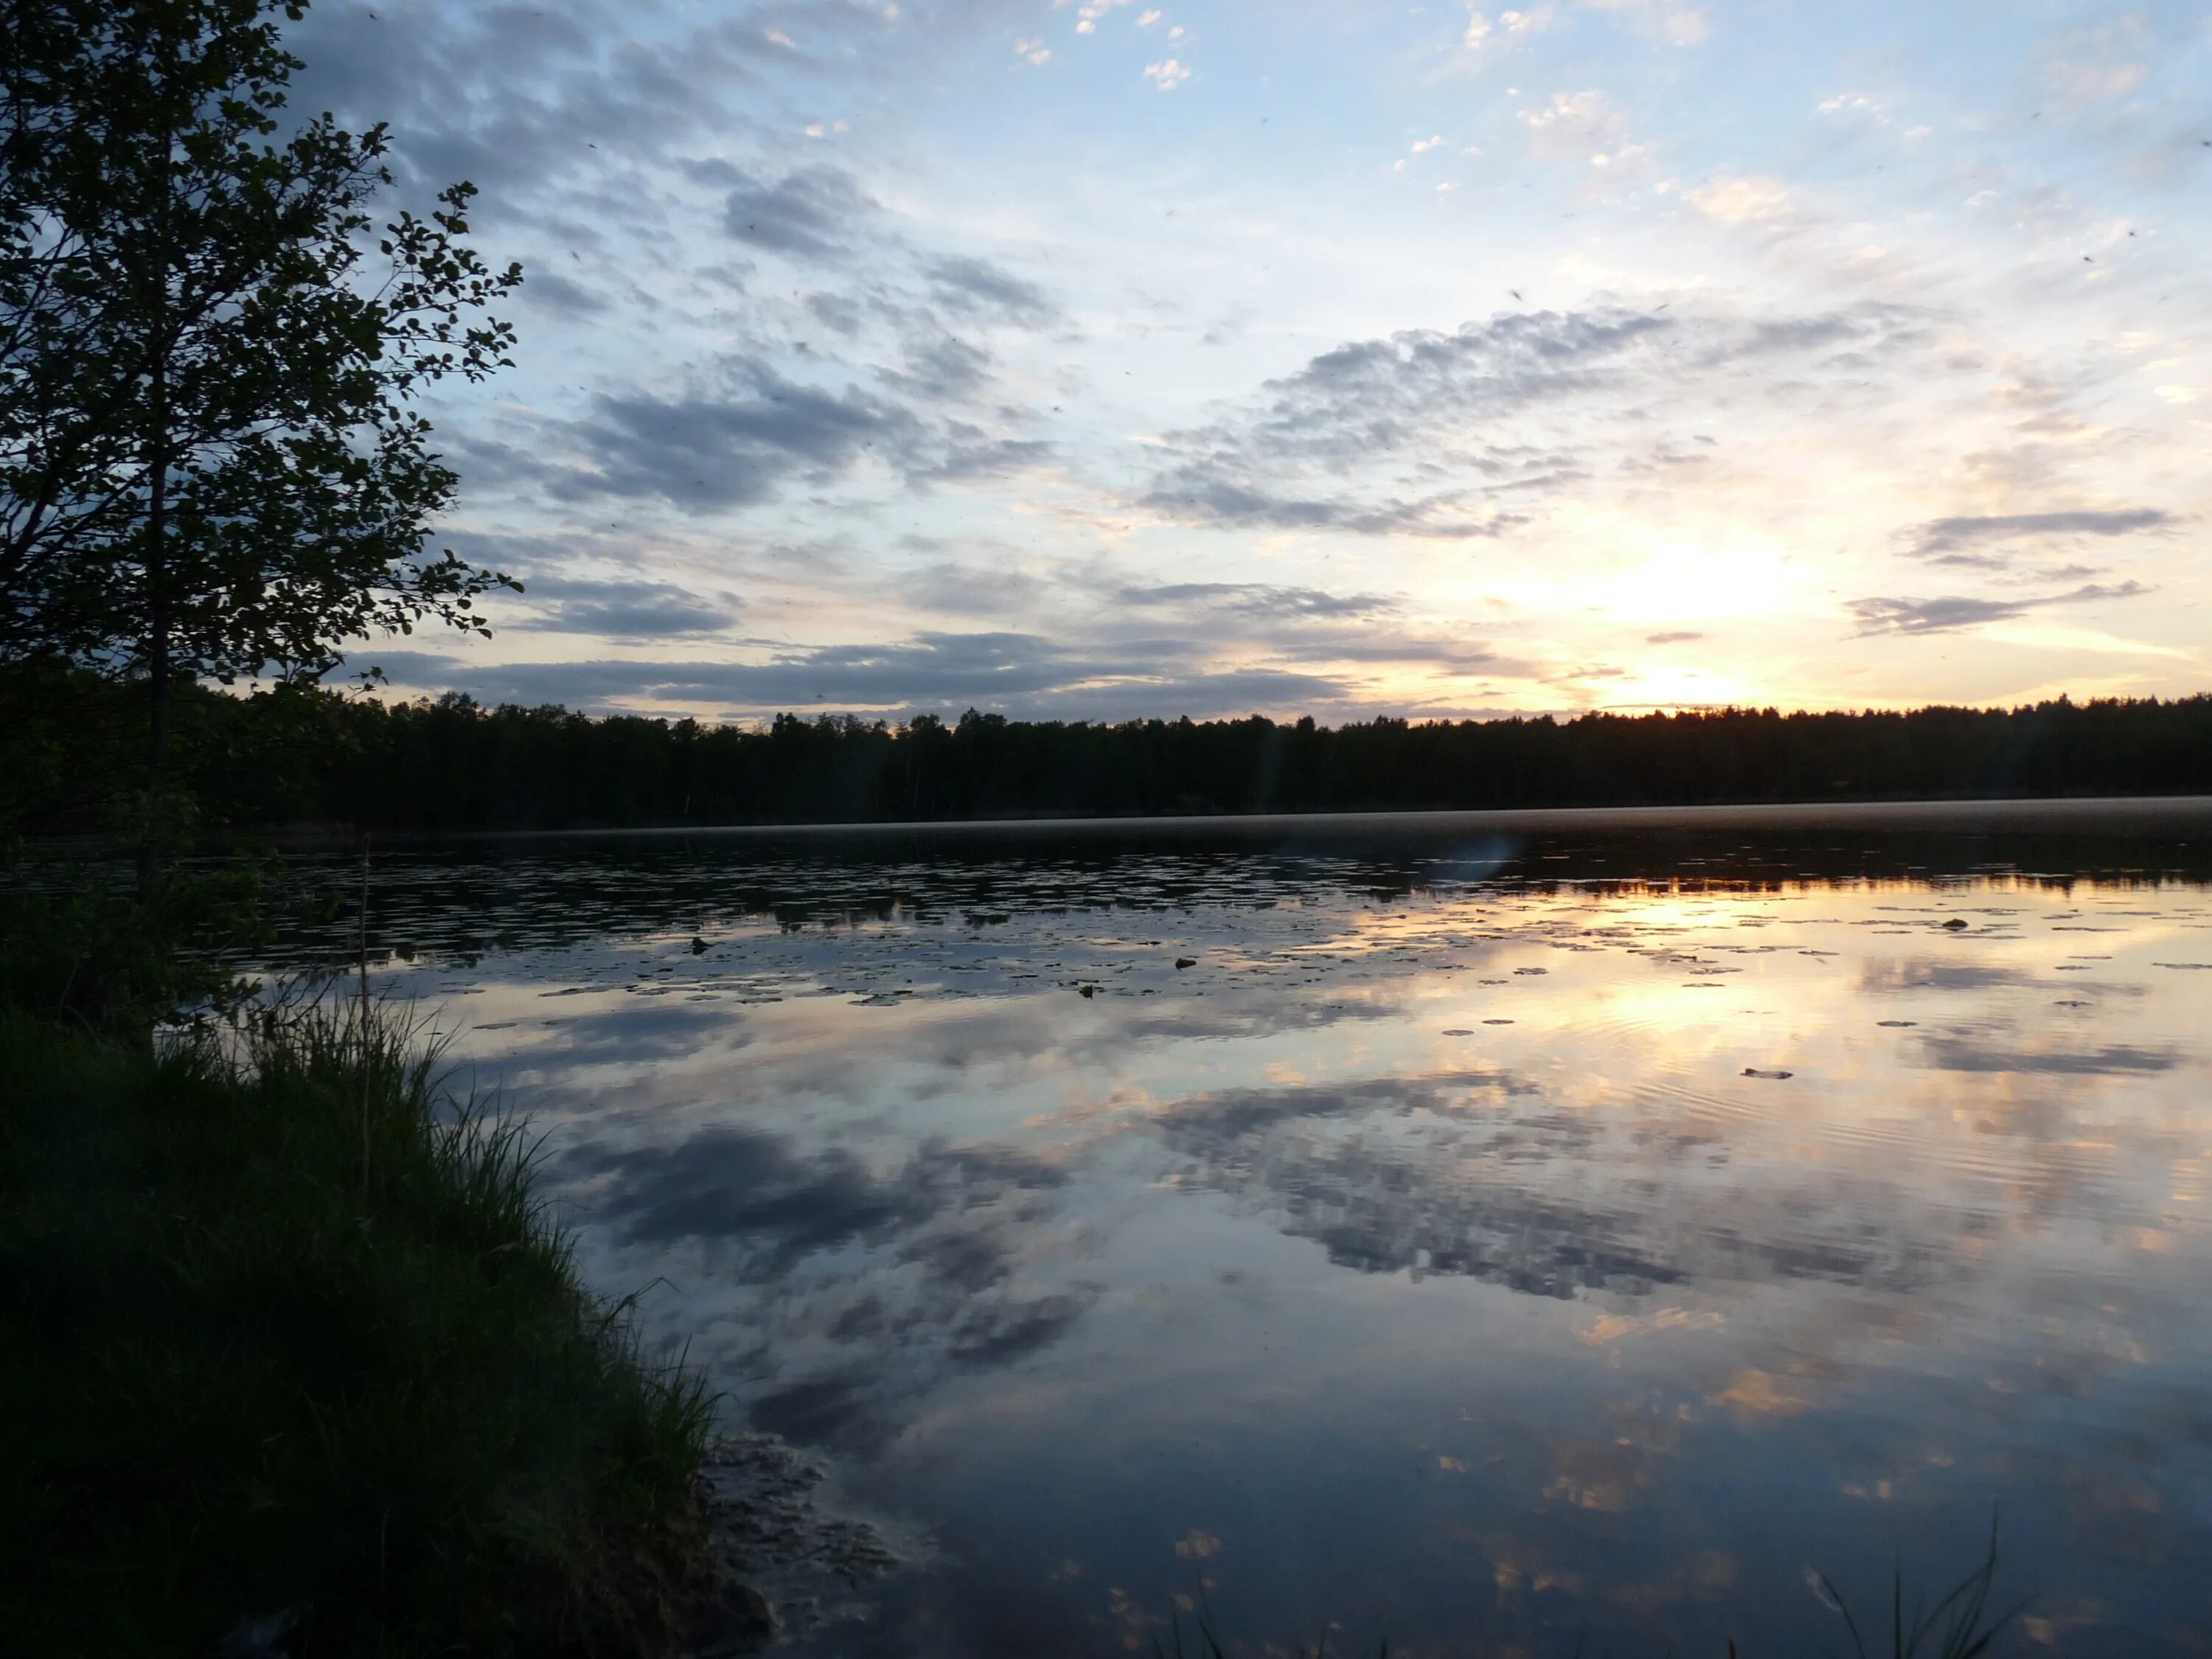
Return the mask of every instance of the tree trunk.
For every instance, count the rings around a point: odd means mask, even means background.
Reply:
[[[145,799],[137,866],[141,902],[149,899],[161,862],[159,842],[165,833],[165,793],[170,721],[170,617],[163,554],[167,511],[167,455],[158,447],[149,471],[144,569],[149,599],[146,649],[148,707],[148,742]],[[155,424],[161,425],[165,363],[158,362],[155,370]]]
[[[169,446],[167,395],[171,343],[168,272],[171,258],[168,169],[173,141],[166,127],[161,137],[155,257],[149,301],[149,474],[143,562],[147,624],[145,644],[148,697],[147,774],[137,861],[137,887],[141,904],[150,901],[159,873],[167,829],[166,791],[170,717],[172,612],[166,554]]]

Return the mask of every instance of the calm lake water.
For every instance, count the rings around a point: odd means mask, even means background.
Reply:
[[[808,1644],[823,1653],[1004,1656],[1150,1650],[1177,1598],[1200,1593],[1238,1641],[1420,1654],[1777,1654],[1848,1648],[1807,1577],[1821,1569],[1881,1622],[1893,1565],[1931,1594],[1974,1565],[1999,1506],[2002,1598],[2033,1597],[2020,1643],[2085,1656],[2212,1652],[2212,842],[1881,837],[1863,830],[1507,840],[1397,827],[1386,834],[618,840],[487,843],[379,855],[374,907],[379,987],[435,1009],[468,1071],[539,1126],[589,1273],[710,1370],[732,1419],[807,1448],[833,1472],[823,1498],[876,1517],[909,1564],[859,1590]]]

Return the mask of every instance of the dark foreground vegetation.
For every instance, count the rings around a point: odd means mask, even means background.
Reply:
[[[467,1110],[441,1112],[428,1060],[372,1009],[368,1023],[330,1014],[174,1041],[161,1054],[0,1011],[0,1409],[9,1443],[0,1515],[7,1646],[23,1654],[171,1655],[207,1653],[245,1620],[298,1628],[266,1650],[319,1654],[637,1652],[659,1650],[695,1614],[704,1522],[693,1483],[708,1432],[709,1404],[696,1384],[640,1358],[620,1314],[581,1290],[564,1243],[530,1189],[528,1144],[515,1125]]]
[[[209,828],[341,824],[387,832],[966,818],[2212,793],[2212,697],[2042,703],[2027,708],[1784,714],[1770,709],[1431,723],[1383,719],[1329,728],[1305,720],[1030,722],[970,711],[952,725],[925,714],[897,727],[848,716],[780,717],[764,729],[441,700],[380,702],[301,687],[242,698],[202,689],[180,696],[173,721],[179,796],[196,800]],[[28,669],[0,682],[0,778],[40,804],[18,827],[52,833],[94,828],[134,786],[143,703],[137,688],[60,669]]]

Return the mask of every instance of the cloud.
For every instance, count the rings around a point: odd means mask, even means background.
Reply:
[[[1692,630],[1675,630],[1655,633],[1646,636],[1645,642],[1652,646],[1698,641],[1707,637],[1703,632]]]
[[[1533,151],[1540,156],[1580,159],[1591,153],[1615,149],[1627,142],[1628,128],[1626,115],[1613,106],[1602,91],[1588,89],[1571,93],[1554,93],[1547,104],[1538,110],[1522,112],[1521,118],[1531,133]]]
[[[1688,194],[1692,203],[1710,217],[1728,223],[1755,223],[1783,218],[1791,213],[1791,191],[1781,180],[1763,174],[1719,179]]]
[[[2070,1076],[2124,1075],[2171,1071],[2183,1063],[2183,1053],[2172,1047],[2147,1048],[2124,1044],[2054,1049],[1990,1048],[1964,1036],[1930,1034],[1919,1039],[1923,1064],[1937,1069],[1968,1073],[2033,1073]]]
[[[913,570],[899,581],[899,592],[908,604],[942,613],[975,616],[1004,616],[1036,602],[1050,592],[1050,584],[1008,564],[986,565],[949,559],[938,561]]]
[[[555,495],[574,499],[599,495],[662,498],[693,512],[743,506],[769,499],[788,481],[843,472],[873,451],[896,464],[926,446],[926,428],[909,410],[851,387],[837,392],[791,382],[761,362],[742,360],[730,368],[730,389],[665,397],[642,392],[600,394],[592,399],[589,415],[569,429],[585,465],[545,474]]]
[[[1887,126],[1892,118],[1887,108],[1879,101],[1862,94],[1838,94],[1823,100],[1817,107],[1820,112],[1841,118],[1858,121],[1872,126]]]
[[[1059,318],[1059,308],[1042,289],[983,258],[956,254],[930,260],[924,269],[938,301],[963,314],[1007,320],[1030,326],[1045,325]]]
[[[954,402],[970,396],[990,380],[991,357],[988,352],[949,335],[925,342],[913,348],[902,368],[878,371],[882,380],[904,392],[933,403]]]
[[[530,270],[519,295],[525,303],[571,318],[589,318],[605,313],[610,302],[597,291],[566,278],[556,270],[544,269],[542,264]]]
[[[2003,568],[2006,561],[1992,554],[1969,550],[1989,544],[2071,536],[2116,537],[2168,527],[2175,522],[2173,514],[2154,508],[2078,509],[2023,514],[1959,516],[1932,520],[1903,533],[1911,539],[1911,555],[1940,564],[1994,568]]]
[[[735,621],[738,602],[726,596],[713,600],[669,583],[534,576],[528,580],[525,599],[541,614],[502,623],[503,628],[520,631],[546,631],[633,639],[696,635],[720,632]]]
[[[1654,398],[1677,403],[1692,386],[1739,403],[1796,398],[1827,380],[1863,383],[1880,360],[1924,343],[1927,319],[1906,307],[1868,302],[1825,312],[1741,316],[1717,311],[1601,305],[1585,311],[1509,313],[1448,332],[1425,329],[1346,343],[1317,356],[1202,426],[1164,434],[1164,444],[1181,457],[1154,475],[1141,505],[1183,523],[1465,539],[1493,537],[1528,520],[1526,502],[1586,483],[1598,464],[1594,451],[1617,441],[1646,447]]]
[[[1274,494],[1212,471],[1200,463],[1164,475],[1144,504],[1164,515],[1189,522],[1286,530],[1339,530],[1362,535],[1402,535],[1444,539],[1492,538],[1526,520],[1519,515],[1494,513],[1478,518],[1454,514],[1459,498],[1447,494],[1409,501],[1389,498],[1365,507],[1323,499]]]
[[[1171,92],[1191,77],[1191,70],[1175,58],[1170,58],[1147,65],[1143,71],[1145,78],[1152,81],[1160,92]]]
[[[1130,0],[1085,0],[1079,9],[1076,32],[1080,34],[1095,33],[1097,21],[1114,9],[1130,3]]]
[[[1168,434],[1186,459],[1157,475],[1143,501],[1155,512],[1187,522],[1465,539],[1494,536],[1523,520],[1520,515],[1469,498],[1557,472],[1559,457],[1515,442],[1461,450],[1463,483],[1447,489],[1423,473],[1423,454],[1439,436],[1498,421],[1519,406],[1592,385],[1640,340],[1671,328],[1667,319],[1617,310],[1601,313],[1514,315],[1464,326],[1454,334],[1426,330],[1342,345],[1312,359],[1293,374],[1265,383],[1260,398],[1205,427]],[[1378,470],[1395,476],[1360,488],[1352,481]]]
[[[1120,604],[1141,607],[1204,605],[1252,617],[1308,618],[1368,617],[1396,611],[1397,602],[1385,596],[1371,594],[1340,595],[1305,587],[1214,582],[1121,587],[1114,595]]]
[[[899,364],[875,371],[884,388],[915,398],[925,414],[894,398],[854,386],[795,380],[751,356],[728,358],[684,391],[637,389],[598,394],[576,420],[544,424],[532,446],[480,448],[468,456],[473,477],[530,479],[559,501],[659,498],[691,514],[746,507],[773,500],[794,487],[828,485],[866,466],[877,465],[913,484],[1004,476],[1039,465],[1053,453],[1048,442],[992,432],[969,421],[940,416],[937,408],[973,397],[989,380],[991,358],[981,349],[949,335],[913,341]]]
[[[909,459],[906,464],[907,476],[911,482],[948,482],[1010,476],[1046,463],[1054,453],[1054,446],[1044,441],[986,437],[975,428],[955,422],[949,429],[952,441],[939,453],[927,461]]]
[[[849,295],[819,292],[808,295],[805,303],[810,313],[832,331],[848,338],[857,337],[863,325],[865,313],[860,302]]]
[[[1850,607],[1859,623],[1856,632],[1862,636],[1885,634],[1922,635],[1956,631],[2014,618],[2038,609],[2128,599],[2153,591],[2141,583],[2131,581],[2115,585],[2087,584],[2064,593],[2020,599],[1995,599],[1954,596],[1917,600],[1871,597],[1850,602]]]
[[[1554,9],[1547,0],[1540,4],[1499,12],[1494,22],[1484,11],[1470,9],[1462,42],[1469,52],[1478,52],[1546,32],[1555,20]]]
[[[848,173],[829,165],[798,168],[772,184],[750,177],[726,161],[700,164],[696,174],[731,181],[723,211],[723,227],[730,236],[750,246],[793,257],[822,258],[846,252],[854,234],[877,208]]]
[[[1213,666],[1211,644],[1188,640],[1131,641],[1079,650],[1037,635],[1013,632],[924,633],[892,643],[831,646],[787,651],[760,662],[592,660],[481,665],[454,657],[401,649],[361,652],[362,663],[382,665],[393,683],[413,688],[465,690],[483,700],[535,705],[551,701],[585,709],[644,703],[685,703],[756,712],[787,709],[957,710],[969,706],[1075,718],[1196,717],[1268,708],[1284,711],[1346,703],[1357,689],[1333,678],[1282,666]]]

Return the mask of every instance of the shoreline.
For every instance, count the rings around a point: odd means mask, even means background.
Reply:
[[[1314,836],[1503,835],[1589,832],[1605,834],[1838,829],[1882,833],[2086,833],[2160,839],[2212,831],[2212,794],[2200,795],[1931,799],[1881,801],[1755,802],[1692,805],[1278,813],[1060,817],[496,830],[371,831],[377,844],[386,847],[527,841],[709,838],[738,840],[922,836],[934,839],[1006,838],[1041,831],[1056,836],[1256,839]],[[356,846],[358,829],[264,830],[257,836],[288,851]]]

